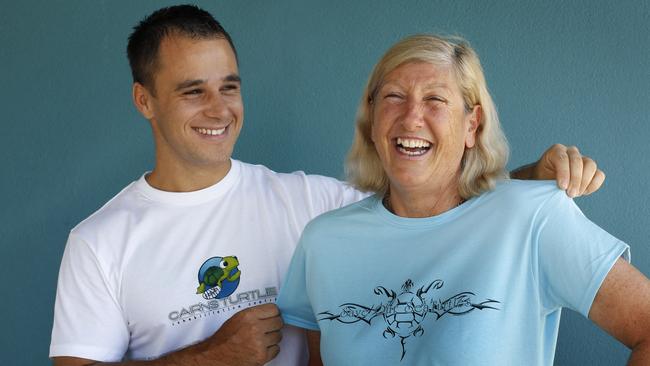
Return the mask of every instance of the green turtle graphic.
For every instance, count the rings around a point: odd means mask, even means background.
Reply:
[[[239,264],[238,260],[236,256],[227,256],[220,261],[219,265],[210,267],[206,271],[203,280],[198,287],[196,293],[205,295],[206,291],[210,292],[208,297],[215,297],[221,290],[223,280],[234,281],[238,279],[242,271],[238,270],[231,275],[231,271],[236,268]]]

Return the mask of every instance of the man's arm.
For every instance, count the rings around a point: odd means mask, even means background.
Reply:
[[[149,361],[130,361],[114,363],[102,363],[91,360],[73,357],[53,357],[54,366],[76,366],[99,365],[131,366],[250,366],[262,365],[276,357],[280,350],[278,345],[282,337],[280,330],[283,325],[278,308],[273,304],[264,304],[241,311],[225,322],[219,330],[206,340],[197,344],[169,354],[158,359]]]
[[[602,170],[598,169],[594,160],[588,157],[581,155],[577,147],[573,146],[567,147],[560,144],[555,144],[545,151],[539,161],[531,164],[520,167],[511,172],[511,178],[527,180],[551,180],[555,179],[559,188],[566,191],[570,197],[576,197],[584,195],[588,195],[598,190],[605,180],[605,175]]]
[[[597,294],[589,313],[589,318],[600,327],[631,349],[632,353],[627,365],[650,365],[650,280],[626,261],[619,258],[608,274]]]

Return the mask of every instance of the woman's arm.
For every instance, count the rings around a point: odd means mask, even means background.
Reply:
[[[309,353],[309,361],[308,366],[323,366],[323,364],[320,355],[320,331],[315,331],[307,330],[307,338]]]
[[[624,260],[619,258],[608,274],[598,292],[589,312],[589,318],[600,327],[620,341],[633,351],[627,365],[650,365],[650,280],[634,267]]]

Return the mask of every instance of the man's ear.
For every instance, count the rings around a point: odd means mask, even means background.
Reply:
[[[477,104],[473,108],[467,117],[467,132],[466,136],[465,141],[466,148],[471,148],[475,146],[476,140],[476,134],[479,127],[481,123],[482,110],[481,106]]]
[[[151,93],[147,89],[145,86],[138,82],[134,82],[132,89],[132,96],[134,104],[138,110],[147,120],[151,120],[153,117],[152,99],[153,97]]]

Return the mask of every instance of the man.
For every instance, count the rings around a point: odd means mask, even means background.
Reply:
[[[247,164],[229,158],[244,121],[236,52],[228,34],[210,14],[193,6],[179,6],[158,10],[137,25],[129,40],[128,53],[134,79],[133,100],[140,113],[150,121],[156,146],[155,169],[127,187],[102,208],[71,231],[61,265],[50,354],[56,365],[86,365],[98,362],[153,365],[259,365],[268,362],[278,365],[297,365],[305,362],[304,336],[295,328],[283,328],[277,308],[273,305],[293,251],[304,225],[317,215],[360,199],[364,194],[328,177],[275,173],[264,167]],[[601,186],[604,176],[590,159],[581,157],[577,150],[557,145],[548,150],[537,165],[520,170],[519,178],[553,178],[557,174],[558,183],[571,195],[589,194]]]

